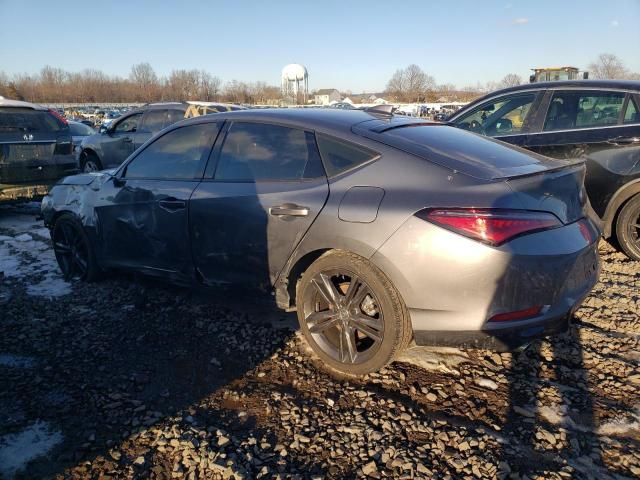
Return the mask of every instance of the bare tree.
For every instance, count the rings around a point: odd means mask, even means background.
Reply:
[[[522,78],[518,75],[513,73],[508,73],[499,83],[497,88],[506,88],[515,86],[523,84]]]
[[[424,72],[419,66],[413,64],[403,69],[397,70],[387,84],[386,93],[394,99],[400,101],[408,101],[412,102],[424,100],[426,99],[427,92],[434,90],[436,85],[434,78]]]
[[[200,72],[197,70],[174,70],[171,73],[167,83],[169,97],[167,99],[178,101],[194,100],[197,99],[200,88]]]
[[[203,70],[199,72],[200,78],[199,99],[205,101],[214,101],[218,100],[220,94],[221,80],[216,76],[214,76],[207,72]]]
[[[604,53],[599,55],[596,61],[591,63],[588,68],[591,76],[596,79],[625,79],[629,74],[624,64],[615,54]]]
[[[149,102],[158,97],[159,84],[157,75],[150,64],[145,62],[132,66],[129,78],[136,91],[136,100]]]

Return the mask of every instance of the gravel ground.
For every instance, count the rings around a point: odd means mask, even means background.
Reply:
[[[577,314],[570,334],[535,343],[523,354],[497,354],[488,351],[414,348],[387,369],[360,380],[336,379],[323,372],[305,349],[295,329],[295,316],[277,311],[269,304],[221,294],[194,292],[129,276],[113,276],[97,284],[64,283],[57,273],[46,232],[35,218],[36,205],[0,209],[0,334],[0,478],[14,478],[237,478],[639,478],[640,470],[640,266],[602,244],[602,280]]]

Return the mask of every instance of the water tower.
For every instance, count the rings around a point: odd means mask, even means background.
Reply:
[[[289,64],[283,68],[281,78],[281,85],[283,97],[288,101],[292,101],[294,103],[298,103],[299,94],[301,94],[303,103],[306,103],[308,95],[308,73],[305,66],[298,64]]]

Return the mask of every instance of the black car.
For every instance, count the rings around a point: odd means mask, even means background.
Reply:
[[[640,81],[587,80],[583,81],[560,81],[528,84],[493,92],[475,101],[448,118],[452,125],[517,145],[547,156],[564,159],[579,158],[586,161],[585,186],[592,206],[603,221],[603,236],[619,245],[630,258],[640,261]]]
[[[67,122],[55,112],[41,106],[26,102],[10,100],[0,97],[0,202],[8,202],[36,197],[47,193],[50,186],[63,177],[77,172],[77,166],[72,151],[72,136]]]

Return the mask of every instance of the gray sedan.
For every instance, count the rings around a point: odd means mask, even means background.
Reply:
[[[116,170],[68,177],[53,189],[41,204],[46,225],[50,228],[56,256],[65,277],[94,281],[107,269],[129,269],[185,283],[224,288],[231,285],[272,292],[279,307],[297,310],[301,329],[309,344],[329,368],[356,375],[378,370],[390,361],[414,339],[419,344],[488,347],[500,350],[516,348],[538,337],[565,331],[572,313],[598,280],[598,223],[583,188],[584,164],[554,160],[455,128],[374,110],[286,109],[230,112],[183,121],[169,127],[142,146]]]

